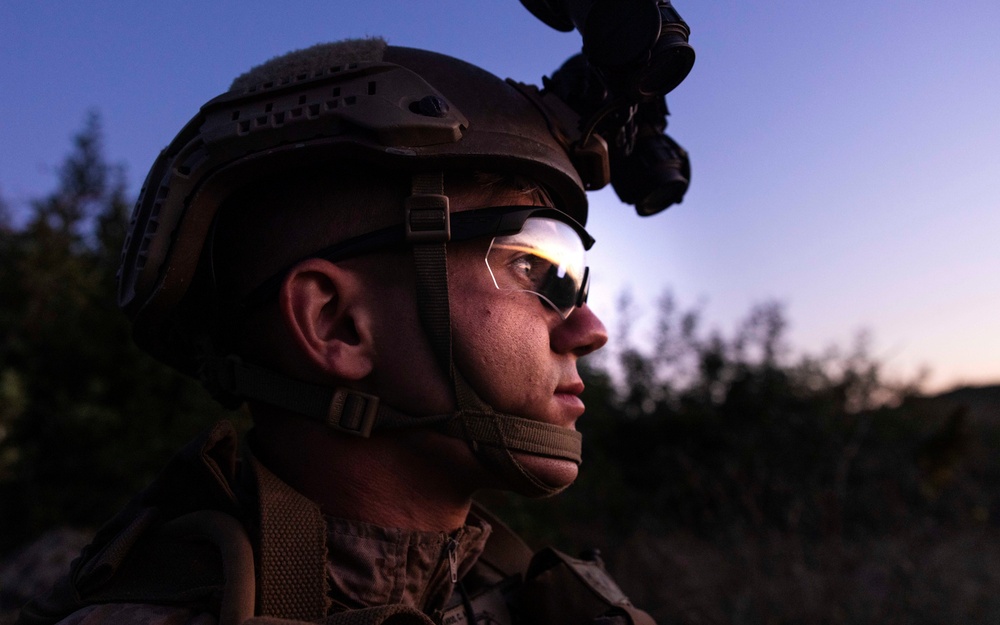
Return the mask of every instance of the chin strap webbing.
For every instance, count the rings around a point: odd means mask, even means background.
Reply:
[[[469,409],[455,413],[418,417],[406,414],[383,404],[375,396],[346,388],[332,388],[293,379],[230,355],[207,361],[202,373],[212,386],[229,394],[283,408],[321,423],[337,432],[367,437],[374,431],[413,427],[432,427],[448,435],[466,439],[478,452],[486,448],[504,449],[580,462],[580,436],[578,432],[509,415],[497,413],[487,406],[481,410]]]
[[[379,397],[344,387],[336,388],[297,380],[245,361],[234,355],[207,359],[202,369],[202,382],[209,389],[279,407],[323,424],[333,431],[364,437],[370,436],[373,431],[416,426],[433,426],[451,419],[450,415],[415,417],[398,411],[380,402]]]
[[[527,495],[538,496],[553,494],[562,489],[544,483],[524,467],[511,451],[519,451],[534,455],[568,459],[580,465],[581,438],[578,432],[497,412],[479,396],[455,366],[453,359],[446,244],[450,237],[450,200],[444,193],[443,171],[413,174],[410,197],[405,202],[407,237],[412,244],[416,271],[416,290],[418,310],[436,358],[451,381],[458,409],[453,420],[446,422],[441,430],[444,434],[465,439],[479,458],[515,482],[515,489]]]
[[[439,428],[444,434],[465,439],[479,459],[502,475],[507,481],[506,487],[528,497],[541,497],[553,495],[564,489],[569,484],[553,485],[542,481],[515,456],[513,452],[521,452],[529,455],[573,461],[578,466],[582,461],[581,450],[582,438],[579,432],[537,421],[497,412],[479,397],[456,369],[453,381],[459,401],[459,409],[453,420],[446,422]],[[468,404],[477,404],[480,408],[468,408]]]
[[[405,223],[407,240],[412,244],[416,279],[416,295],[419,315],[439,364],[451,375],[452,366],[452,342],[448,285],[447,243],[450,239],[450,210],[449,199],[444,193],[443,172],[414,174],[412,178],[412,192],[405,202]]]
[[[582,461],[580,450],[581,435],[577,431],[501,413],[464,411],[458,414],[457,418],[447,422],[439,428],[440,432],[453,436],[467,439],[476,451],[482,451],[483,446],[572,461],[578,464]]]

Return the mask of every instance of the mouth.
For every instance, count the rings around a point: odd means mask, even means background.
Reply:
[[[579,396],[584,390],[584,385],[582,381],[578,380],[561,384],[555,389],[553,396],[567,421],[565,427],[573,427],[577,418],[578,418],[584,413],[585,407],[583,402]]]
[[[578,379],[560,384],[555,390],[555,394],[559,395],[562,394],[575,396],[579,396],[584,391],[585,386],[582,380]]]

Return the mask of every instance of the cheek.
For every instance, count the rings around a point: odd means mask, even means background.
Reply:
[[[537,315],[526,314],[525,294],[500,292],[491,286],[489,292],[481,293],[480,305],[460,305],[454,314],[456,360],[460,368],[484,399],[499,409],[513,410],[538,400],[547,386],[548,356],[550,349],[547,329],[539,320]]]
[[[444,368],[438,363],[420,320],[412,288],[406,285],[393,285],[371,290],[373,316],[372,327],[376,349],[376,372],[373,378],[374,392],[390,405],[419,415],[440,413],[451,407],[451,394]]]
[[[485,249],[480,253],[462,251],[449,258],[449,275],[453,338],[453,351],[456,364],[483,399],[499,410],[522,413],[545,398],[551,391],[550,336],[545,316],[536,297],[526,293],[497,290],[485,264]]]

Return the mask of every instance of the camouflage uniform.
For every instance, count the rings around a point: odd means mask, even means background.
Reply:
[[[451,533],[393,529],[323,516],[313,504],[273,476],[245,448],[243,458],[238,460],[233,427],[223,421],[180,452],[155,482],[102,530],[50,596],[26,606],[21,617],[21,625],[122,623],[141,625],[197,625],[241,623],[314,622],[371,624],[462,625],[473,612],[478,623],[584,623],[600,618],[623,624],[653,625],[649,616],[633,607],[596,561],[580,561],[548,548],[535,554],[514,534],[477,505],[465,526]],[[213,527],[183,522],[201,514]],[[242,562],[234,542],[253,549]]]

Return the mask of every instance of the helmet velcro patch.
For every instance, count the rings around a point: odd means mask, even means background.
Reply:
[[[263,83],[278,82],[282,79],[305,78],[325,73],[332,67],[362,62],[378,62],[383,60],[387,42],[381,37],[350,39],[329,43],[323,43],[277,56],[252,68],[235,79],[230,87],[230,91],[245,91]]]

